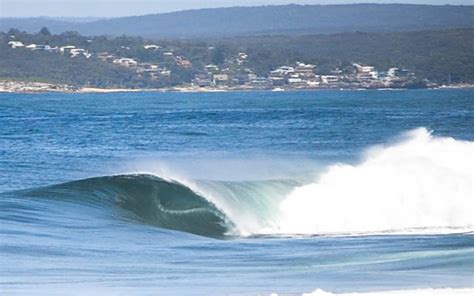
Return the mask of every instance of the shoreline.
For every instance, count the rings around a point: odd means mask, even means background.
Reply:
[[[82,87],[78,88],[73,86],[38,82],[21,82],[9,81],[7,82],[0,82],[0,93],[21,93],[25,94],[46,93],[67,93],[76,94],[99,93],[126,93],[139,92],[162,93],[168,92],[185,93],[204,93],[227,92],[286,92],[309,91],[325,91],[329,90],[346,91],[359,91],[376,90],[385,91],[408,90],[412,88],[349,88],[327,87],[297,88],[267,88],[241,87],[206,87],[182,86],[163,88],[109,88],[87,87]],[[418,89],[474,89],[474,84],[457,84],[455,85],[420,88]]]

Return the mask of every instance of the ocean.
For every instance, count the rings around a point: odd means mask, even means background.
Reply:
[[[438,90],[187,93],[32,94],[0,94],[0,295],[356,295],[473,295],[474,284],[474,90]]]

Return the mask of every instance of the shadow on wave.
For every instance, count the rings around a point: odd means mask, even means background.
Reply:
[[[16,192],[23,196],[28,197],[52,199],[101,207],[116,207],[130,211],[134,220],[159,227],[186,232],[198,235],[216,238],[224,238],[233,227],[233,225],[226,216],[209,201],[182,184],[172,181],[168,181],[152,175],[119,175],[93,178],[65,183],[46,187]]]

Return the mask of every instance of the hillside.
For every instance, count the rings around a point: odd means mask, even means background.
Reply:
[[[85,35],[117,35],[140,36],[150,38],[230,37],[248,35],[328,34],[359,31],[372,32],[410,31],[467,27],[474,27],[474,6],[450,6],[395,4],[350,4],[346,5],[294,5],[226,8],[192,10],[169,13],[98,20],[90,22],[75,22],[45,18],[29,18],[25,19],[11,18],[4,18],[0,20],[0,31],[6,31],[13,27],[30,32],[37,32],[41,27],[46,26],[53,32],[58,33],[66,31],[77,31]]]
[[[427,81],[438,84],[455,83],[474,83],[474,29],[452,29],[428,31],[377,33],[343,33],[330,35],[270,36],[189,40],[162,40],[158,42],[137,37],[108,37],[102,36],[88,37],[69,32],[57,35],[43,34],[30,34],[14,30],[0,34],[0,79],[44,81],[103,87],[158,87],[188,84],[197,77],[206,80],[226,79],[243,79],[268,82],[272,71],[282,66],[294,66],[299,62],[316,65],[310,76],[319,75],[339,75],[341,80],[354,75],[354,63],[372,65],[381,74],[392,68],[404,69],[413,74],[417,81]],[[22,42],[22,48],[12,48],[10,42]],[[28,48],[35,43],[36,48]],[[229,83],[241,83],[229,80]]]
[[[416,31],[412,32],[366,33],[343,33],[328,35],[282,36],[247,37],[243,38],[229,38],[222,43],[232,47],[237,47],[249,54],[249,61],[257,73],[264,73],[282,63],[291,63],[297,61],[309,62],[319,65],[319,71],[330,70],[337,67],[342,67],[356,61],[362,63],[373,65],[381,70],[396,66],[406,68],[415,72],[418,77],[439,83],[447,83],[449,78],[454,82],[474,82],[474,29],[452,29],[450,30]]]

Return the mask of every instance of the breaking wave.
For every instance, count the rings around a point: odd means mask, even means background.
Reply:
[[[121,209],[137,221],[164,228],[217,238],[229,235],[283,235],[364,234],[386,232],[436,233],[445,232],[464,232],[473,230],[474,194],[474,143],[445,137],[435,137],[424,128],[409,131],[399,142],[373,147],[367,151],[358,164],[335,164],[328,167],[312,181],[290,180],[244,181],[191,181],[182,179],[178,182],[146,174],[111,176],[88,179],[21,192],[29,196],[54,198]]]
[[[380,146],[369,149],[361,162],[356,165],[340,164],[332,165],[312,183],[296,188],[281,202],[278,232],[306,234],[392,232],[402,231],[421,232],[433,231],[438,232],[469,231],[473,229],[474,197],[474,143],[443,137],[434,137],[424,127],[408,132],[400,142],[386,146]]]

